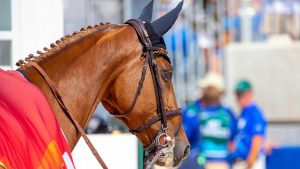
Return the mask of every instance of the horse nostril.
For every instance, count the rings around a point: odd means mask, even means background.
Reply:
[[[184,158],[185,158],[189,155],[190,151],[190,145],[186,146],[184,153]]]

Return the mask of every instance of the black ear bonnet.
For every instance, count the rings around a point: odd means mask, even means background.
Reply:
[[[157,35],[154,30],[151,24],[147,22],[144,24],[149,36],[153,46],[156,47],[166,49],[166,46],[163,38]]]
[[[152,22],[151,23],[152,17],[154,0],[151,0],[144,8],[139,18],[140,19],[145,22],[145,27],[148,33],[151,40],[153,46],[155,47],[167,49],[165,43],[163,39],[163,35],[170,30],[170,29],[174,24],[182,8],[183,4],[183,0],[173,9],[169,12],[163,16]]]

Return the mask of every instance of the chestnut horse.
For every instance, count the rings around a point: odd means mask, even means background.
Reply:
[[[134,99],[144,65],[144,48],[135,29],[130,24],[107,24],[98,24],[92,27],[82,28],[80,32],[75,32],[62,38],[54,44],[51,44],[51,49],[44,48],[45,52],[38,51],[39,56],[35,56],[31,55],[24,60],[31,62],[36,62],[48,75],[56,85],[66,105],[72,114],[82,127],[85,128],[100,101],[108,111],[120,115],[127,111]],[[129,129],[135,130],[144,125],[150,120],[158,115],[156,97],[153,80],[150,70],[145,75],[145,79],[140,94],[134,106],[129,114],[123,118],[118,117]],[[72,151],[79,140],[80,136],[73,124],[63,112],[45,81],[32,65],[22,61],[18,61],[19,71],[26,75],[28,79],[40,89],[46,96],[66,137]],[[152,0],[144,9],[140,19],[144,20],[145,27],[151,39],[153,45],[165,51],[165,46],[162,37],[173,25],[182,6],[183,1],[171,12],[151,23],[152,8],[153,2]],[[172,73],[173,69],[166,55],[162,55],[155,58],[158,70],[157,70],[162,91],[162,99],[164,103],[164,110],[169,111],[178,109],[172,82]],[[181,115],[168,117],[168,129],[173,132],[179,127],[179,131],[174,139],[175,145],[172,149],[172,165],[176,166],[189,154],[189,145],[183,127],[180,126],[181,120]],[[158,134],[162,124],[157,122],[135,135],[145,147],[151,144]],[[165,161],[171,159],[160,158],[156,164],[165,165]]]

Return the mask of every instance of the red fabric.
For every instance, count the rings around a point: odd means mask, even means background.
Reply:
[[[45,96],[40,91],[38,88],[26,80],[22,75],[15,71],[4,71],[0,68],[0,166],[4,165],[7,169],[11,168],[18,169],[47,169],[74,168],[69,147],[64,137],[54,114]]]

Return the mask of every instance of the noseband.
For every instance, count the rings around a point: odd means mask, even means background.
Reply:
[[[146,147],[144,147],[144,151],[149,152],[147,157],[144,152],[144,169],[148,160],[149,164],[147,169],[152,167],[160,157],[166,155],[166,150],[175,147],[175,138],[178,134],[181,126],[182,121],[181,117],[179,123],[175,131],[171,131],[168,127],[167,119],[178,115],[181,116],[181,109],[179,108],[175,110],[170,111],[166,111],[164,103],[162,96],[162,87],[159,78],[157,63],[155,58],[162,57],[167,58],[167,52],[163,49],[152,46],[151,40],[144,25],[143,21],[136,19],[132,19],[126,22],[126,23],[133,26],[143,46],[143,50],[145,53],[141,56],[144,60],[144,64],[141,76],[137,90],[134,98],[132,103],[128,109],[123,115],[112,114],[116,116],[116,117],[123,118],[130,113],[133,109],[141,92],[145,78],[147,70],[147,63],[149,66],[153,81],[155,93],[157,106],[157,116],[153,118],[147,122],[142,126],[136,129],[131,129],[130,132],[135,135],[147,129],[154,124],[159,121],[161,121],[161,127],[156,136],[153,140],[151,144]]]

